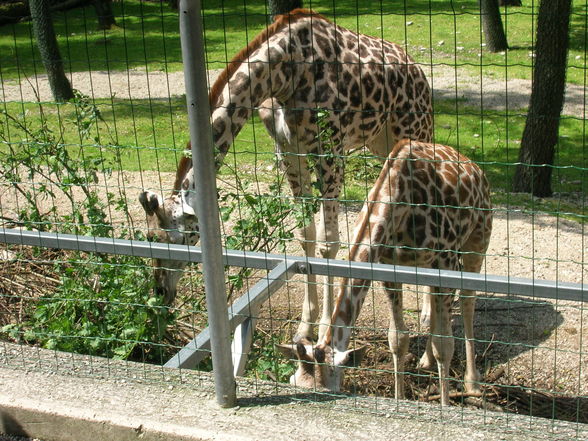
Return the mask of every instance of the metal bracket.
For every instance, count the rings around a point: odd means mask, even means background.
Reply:
[[[228,309],[229,325],[234,334],[232,347],[234,371],[236,375],[242,375],[246,364],[259,311],[263,303],[297,272],[298,261],[288,261],[284,260],[277,265],[248,291],[240,297]],[[164,367],[195,369],[201,361],[210,355],[210,331],[208,327],[165,363]]]

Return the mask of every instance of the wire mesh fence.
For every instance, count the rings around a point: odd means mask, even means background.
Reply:
[[[398,370],[404,372],[404,396],[416,406],[442,399],[436,362],[447,341],[454,341],[455,353],[447,372],[451,405],[548,418],[555,433],[556,421],[574,422],[578,439],[586,435],[588,416],[584,226],[585,222],[586,2],[572,1],[565,95],[552,161],[529,169],[549,169],[552,194],[544,198],[516,191],[515,179],[537,65],[543,55],[537,52],[539,5],[533,3],[499,8],[509,48],[491,53],[478,2],[449,3],[426,0],[409,4],[347,1],[304,3],[324,17],[306,14],[273,26],[268,5],[259,2],[205,1],[202,5],[207,76],[211,91],[213,131],[218,165],[217,183],[223,245],[228,251],[224,272],[229,306],[262,288],[277,263],[298,255],[297,267],[262,304],[238,310],[239,322],[253,316],[252,346],[242,374],[258,382],[288,383],[293,374],[299,390],[304,391],[295,358],[302,356],[314,397],[329,398],[313,369],[329,369],[335,360],[321,358],[320,349],[361,349],[363,362],[344,369],[342,391],[363,397],[359,407],[378,408],[383,399],[398,396]],[[172,3],[125,0],[111,4],[115,25],[101,30],[95,6],[82,3],[69,10],[53,2],[52,23],[74,98],[65,103],[55,100],[27,13],[7,12],[0,28],[0,215],[5,231],[22,231],[20,239],[5,239],[1,249],[0,322],[4,364],[21,368],[38,362],[31,351],[24,362],[17,348],[28,346],[163,366],[199,341],[208,324],[203,279],[196,255],[177,257],[198,240],[189,155],[184,146],[189,137],[177,11]],[[479,389],[470,389],[466,370],[466,333],[457,299],[433,300],[432,324],[424,318],[427,285],[478,290],[473,326]],[[308,291],[336,294],[334,328],[318,327],[319,315],[301,310]],[[415,282],[404,284],[404,311],[391,323],[389,316],[397,292],[376,284],[362,290],[366,279]],[[422,153],[412,143],[405,158],[398,149],[384,165],[387,155],[401,136],[452,147],[461,157],[432,145]],[[389,263],[424,266],[442,277],[434,284],[421,269],[413,280],[382,272]],[[335,262],[318,264],[317,257],[350,258],[366,263],[361,275]],[[487,176],[491,205],[484,202],[482,177],[470,185],[471,160]],[[479,267],[468,264],[476,256],[484,258],[478,282],[468,285]],[[419,362],[432,332],[435,355]],[[488,227],[490,217],[494,226],[466,240],[476,222]],[[342,280],[334,276],[354,276],[346,282],[354,287],[337,296]],[[210,358],[203,357],[193,368],[211,371]],[[466,271],[452,285],[445,270]],[[59,233],[37,245],[25,238]],[[395,365],[393,352],[400,353],[402,366]],[[145,239],[163,242],[145,248]],[[361,211],[367,199],[370,215]]]

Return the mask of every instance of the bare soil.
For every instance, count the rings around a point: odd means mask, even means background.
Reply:
[[[462,69],[457,71],[454,67],[442,65],[422,65],[433,89],[436,99],[460,99],[473,106],[482,106],[488,109],[520,109],[528,106],[531,90],[531,80],[512,79],[504,80],[471,75]],[[103,71],[73,72],[69,74],[71,85],[92,98],[109,98],[114,96],[124,99],[154,99],[185,95],[185,89],[183,72],[148,71],[138,68],[125,71]],[[47,75],[41,74],[24,80],[20,83],[7,81],[0,83],[0,96],[5,101],[52,101]],[[566,86],[566,95],[563,114],[582,117],[585,111],[585,87],[572,84]],[[213,83],[220,71],[212,69],[209,73],[209,84]]]

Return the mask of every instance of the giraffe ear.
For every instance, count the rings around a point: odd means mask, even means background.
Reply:
[[[365,345],[358,348],[351,349],[338,354],[336,357],[336,365],[344,367],[358,367],[363,359],[369,346]]]
[[[192,216],[196,217],[196,213],[194,209],[182,199],[182,210],[184,215],[188,216]]]
[[[150,191],[143,191],[139,196],[139,201],[146,213],[150,216],[156,212],[160,206],[160,199],[159,195]]]

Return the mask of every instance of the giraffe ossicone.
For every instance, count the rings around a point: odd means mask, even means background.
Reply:
[[[490,238],[492,227],[492,216],[489,184],[482,170],[473,162],[449,146],[403,140],[395,146],[370,192],[357,221],[350,246],[349,259],[354,261],[414,266],[444,270],[461,270],[472,272],[480,272]],[[341,279],[336,287],[337,296],[331,325],[317,346],[306,340],[296,345],[279,345],[279,349],[288,356],[298,360],[298,369],[290,380],[294,385],[340,391],[344,368],[352,365],[357,366],[366,347],[348,349],[351,339],[351,333],[372,281],[356,279]],[[431,334],[419,366],[429,367],[436,362],[440,384],[441,404],[449,404],[449,369],[454,350],[451,323],[451,306],[455,290],[430,286],[431,310]],[[404,376],[409,337],[403,318],[401,283],[384,283],[390,307],[389,344],[393,356],[396,398],[404,398]],[[473,323],[475,303],[475,292],[463,289],[460,293],[461,310],[464,326],[466,354],[465,390],[470,393],[479,393],[480,376],[475,366]]]
[[[430,87],[422,70],[400,46],[382,39],[360,34],[344,28],[309,10],[298,9],[279,17],[235,56],[219,76],[210,91],[211,121],[218,167],[237,135],[256,109],[275,143],[283,172],[295,197],[312,197],[312,185],[308,159],[310,154],[318,159],[314,168],[319,177],[321,202],[318,223],[312,219],[298,234],[304,253],[312,257],[334,258],[339,248],[338,214],[343,172],[341,161],[335,160],[354,147],[365,145],[373,154],[385,159],[394,143],[403,137],[430,142],[432,135],[432,111]],[[149,236],[175,243],[188,243],[196,236],[188,234],[191,228],[197,228],[195,217],[186,207],[193,207],[195,183],[190,177],[192,173],[191,159],[185,156],[179,162],[172,196],[159,199],[158,210],[150,210],[151,195],[143,193],[140,198],[147,215]],[[319,312],[316,277],[308,274],[300,326],[296,338],[311,338]],[[172,302],[183,263],[155,260],[156,290],[164,293],[166,299]],[[328,278],[323,285],[324,297],[319,332],[321,338],[328,326],[333,303],[332,278]],[[316,112],[328,108],[327,117],[321,122],[329,129],[332,152],[328,155],[323,154]],[[179,233],[170,232],[178,227]]]

